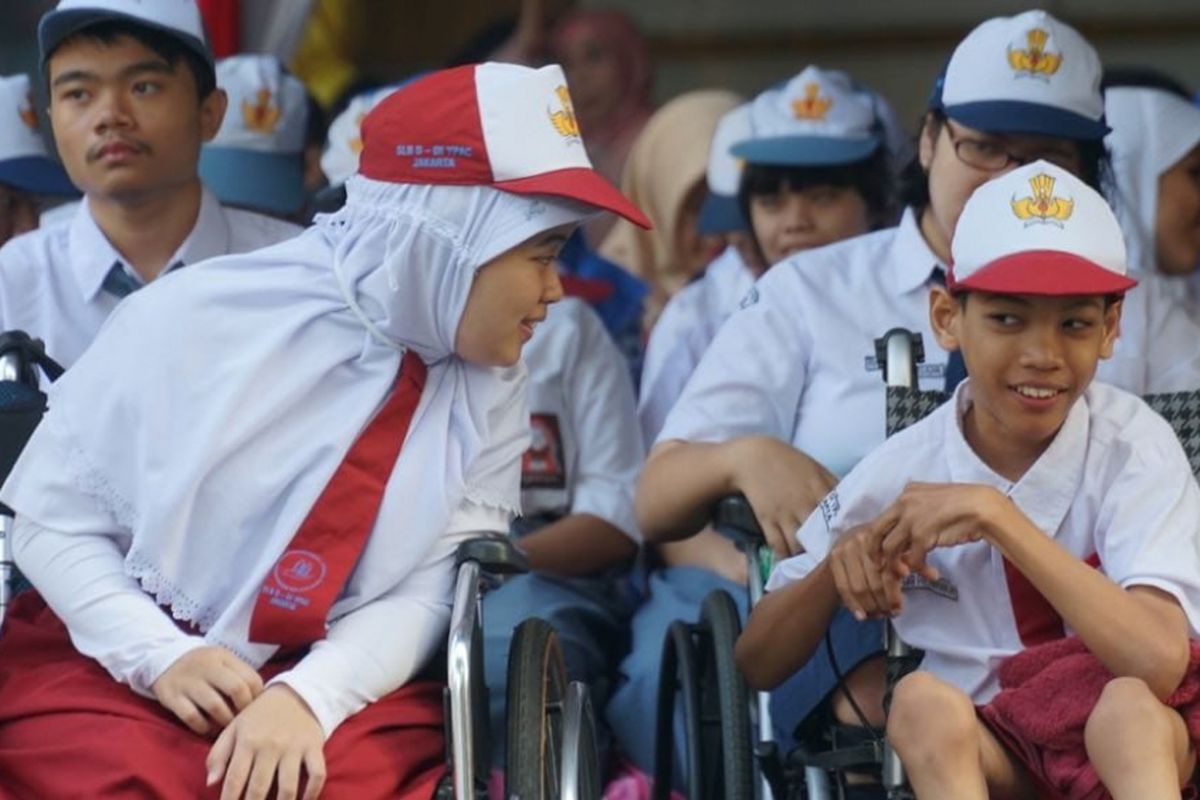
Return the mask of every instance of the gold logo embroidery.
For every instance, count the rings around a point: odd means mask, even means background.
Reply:
[[[39,128],[38,118],[34,106],[34,98],[32,92],[28,92],[26,98],[26,104],[20,107],[18,111],[20,118],[30,131],[37,132]]]
[[[1061,226],[1073,214],[1074,200],[1053,196],[1056,179],[1042,172],[1029,179],[1032,195],[1021,199],[1014,198],[1011,202],[1012,210],[1017,217],[1028,224],[1040,224],[1047,223]]]
[[[577,119],[574,112],[572,103],[567,87],[561,85],[554,90],[563,108],[558,111],[547,110],[550,120],[556,131],[566,139],[580,139],[580,131]]]
[[[348,141],[348,145],[351,152],[357,155],[361,153],[364,146],[361,134],[362,124],[366,115],[364,112],[357,115],[355,122],[355,130],[359,133]]]
[[[246,100],[242,100],[241,107],[244,123],[249,130],[262,134],[269,135],[275,132],[281,118],[281,111],[279,107],[271,102],[272,94],[270,90],[264,87],[259,89],[256,94],[256,100],[252,103]]]
[[[1013,70],[1019,74],[1023,73],[1032,76],[1047,77],[1056,73],[1061,65],[1063,56],[1059,53],[1051,53],[1046,50],[1046,45],[1048,38],[1048,33],[1042,29],[1034,28],[1027,33],[1027,49],[1009,47],[1008,56],[1009,63]]]
[[[834,102],[833,98],[820,96],[820,85],[814,81],[805,85],[805,94],[804,98],[792,100],[792,107],[793,113],[796,119],[815,121],[824,121]]]

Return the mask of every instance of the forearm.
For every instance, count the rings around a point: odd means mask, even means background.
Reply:
[[[1186,619],[1181,609],[1165,597],[1152,597],[1153,590],[1135,586],[1128,591],[1062,548],[1017,511],[1010,521],[995,529],[989,538],[1000,551],[1038,590],[1093,653],[1114,675],[1140,678],[1161,698],[1167,697],[1180,683],[1187,665],[1189,649]]]
[[[647,541],[666,541],[683,539],[701,530],[710,520],[711,507],[720,498],[735,491],[733,454],[737,439],[718,444],[672,441],[661,443],[654,448],[639,480],[635,506],[639,528]]]
[[[735,653],[738,666],[752,687],[761,691],[773,689],[805,665],[819,646],[840,605],[840,600],[827,559],[804,578],[781,589],[768,593],[753,610],[747,623],[737,642]]]
[[[637,553],[637,545],[618,528],[600,517],[590,514],[571,514],[520,538],[519,546],[529,558],[532,569],[568,577],[595,575],[608,569],[628,563]]]

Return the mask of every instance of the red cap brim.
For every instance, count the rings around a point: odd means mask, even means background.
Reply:
[[[1118,274],[1076,254],[1050,250],[1036,250],[1016,253],[994,260],[973,273],[963,281],[955,280],[953,267],[947,279],[947,286],[951,291],[972,290],[1003,294],[1014,294],[1056,296],[1121,294],[1137,285],[1137,280]]]
[[[616,214],[645,229],[652,229],[652,224],[642,211],[602,177],[591,169],[578,167],[558,170],[520,179],[498,182],[494,183],[495,188],[521,195],[543,194],[572,199]]]

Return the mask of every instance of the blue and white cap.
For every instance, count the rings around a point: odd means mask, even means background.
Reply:
[[[40,131],[30,80],[26,74],[0,77],[0,182],[36,194],[71,196],[79,194],[60,164],[49,155]]]
[[[930,106],[943,111],[950,118],[975,129],[995,133],[1029,134],[1084,140],[1101,140],[1107,132],[1101,88],[1102,67],[1097,53],[1081,34],[1045,11],[1037,10],[1010,17],[993,18],[976,27],[956,48],[934,88]]]
[[[223,202],[283,215],[299,211],[305,200],[303,181],[303,155],[308,111],[306,91],[301,81],[286,72],[277,57],[266,55],[240,55],[221,60],[217,66],[217,85],[226,91],[229,100],[228,109],[217,136],[202,148],[199,165],[200,177]]]
[[[789,166],[828,166],[854,162],[869,157],[882,143],[882,132],[876,111],[874,95],[858,87],[844,72],[810,66],[782,86],[768,89],[753,100],[751,106],[752,137],[732,148],[732,154],[750,163]]]
[[[724,115],[718,122],[710,148],[706,177],[708,192],[699,214],[698,225],[701,233],[718,234],[747,229],[747,224],[738,205],[737,198],[742,172],[742,160],[731,154],[731,147],[752,137],[751,103],[745,103]]]
[[[60,0],[55,9],[43,15],[38,26],[40,61],[44,65],[48,57],[62,41],[81,30],[97,23],[111,21],[126,21],[164,32],[180,40],[211,66],[214,59],[206,37],[200,10],[195,0]]]

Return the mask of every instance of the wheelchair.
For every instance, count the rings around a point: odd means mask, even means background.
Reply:
[[[569,682],[555,631],[546,621],[532,617],[516,628],[509,665],[509,751],[506,796],[526,800],[598,800],[601,794],[601,776],[597,753],[594,716],[586,686]],[[454,600],[444,660],[447,775],[436,791],[437,800],[486,800],[490,770],[487,691],[484,681],[480,604],[484,592],[504,575],[527,571],[527,560],[506,536],[474,538],[461,544],[456,552]],[[0,484],[5,479],[45,411],[48,398],[39,388],[41,372],[52,382],[63,370],[46,355],[40,342],[19,331],[0,334]],[[10,537],[14,513],[0,504],[0,627],[12,596],[25,587],[12,558]]]

